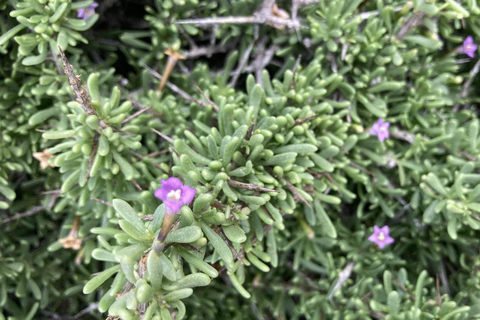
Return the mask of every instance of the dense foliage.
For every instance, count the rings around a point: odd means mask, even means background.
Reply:
[[[477,74],[480,68],[475,40],[480,39],[480,8],[475,0],[292,0],[217,0],[78,1],[74,0],[0,0],[0,320],[61,319],[157,320],[178,319],[480,319],[480,164]],[[170,177],[178,177],[182,185],[166,193]],[[183,201],[184,205],[173,213],[168,201]],[[195,189],[195,198],[186,200],[180,191]]]

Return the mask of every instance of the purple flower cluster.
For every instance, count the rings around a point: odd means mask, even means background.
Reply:
[[[98,3],[94,2],[93,4],[86,8],[80,8],[77,13],[77,17],[84,20],[88,19],[89,17],[94,15],[95,13],[95,8],[99,7],[98,6]]]

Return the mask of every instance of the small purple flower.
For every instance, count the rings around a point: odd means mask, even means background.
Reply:
[[[468,36],[464,41],[463,43],[463,47],[461,50],[461,52],[467,55],[471,58],[472,58],[475,56],[475,52],[477,49],[477,45],[475,45],[473,40],[472,36]]]
[[[89,17],[94,15],[95,13],[95,8],[99,7],[98,6],[98,3],[95,2],[86,8],[80,8],[77,13],[77,17],[84,20],[88,19]]]
[[[370,133],[374,135],[377,135],[380,141],[382,142],[386,139],[389,138],[389,133],[388,129],[391,123],[387,122],[383,122],[382,118],[379,118],[377,122],[371,127]]]
[[[183,205],[189,204],[192,201],[196,194],[196,190],[190,187],[185,185],[178,179],[174,177],[170,177],[169,179],[160,181],[163,186],[155,191],[155,196],[163,201],[168,209],[173,213],[178,213]]]
[[[374,228],[374,233],[367,239],[370,241],[375,243],[382,249],[387,245],[395,242],[393,238],[389,236],[389,226],[385,226],[381,228],[375,225]]]

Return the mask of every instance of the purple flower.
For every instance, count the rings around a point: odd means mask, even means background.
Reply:
[[[89,17],[94,15],[95,13],[95,8],[98,7],[98,3],[95,2],[86,8],[80,8],[77,13],[77,17],[84,20],[88,19]]]
[[[394,239],[393,238],[389,236],[389,226],[385,226],[381,228],[375,225],[374,228],[374,233],[367,239],[370,241],[375,243],[382,249],[388,244],[394,243]]]
[[[472,36],[468,36],[464,41],[463,43],[463,47],[461,50],[461,52],[467,55],[471,58],[472,58],[475,56],[475,52],[477,49],[477,45],[474,44]]]
[[[169,209],[172,213],[176,213],[180,210],[183,205],[188,204],[192,201],[196,193],[196,190],[190,187],[185,185],[178,179],[174,177],[170,177],[169,179],[161,181],[162,187],[156,190],[154,194],[158,198],[162,200],[165,204],[167,209]]]
[[[380,141],[382,142],[386,139],[389,138],[389,133],[388,129],[391,123],[387,122],[383,122],[382,118],[379,118],[377,122],[371,127],[370,133],[374,135],[377,135]]]

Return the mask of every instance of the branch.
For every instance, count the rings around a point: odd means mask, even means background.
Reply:
[[[166,82],[167,87],[168,87],[182,98],[188,101],[197,103],[198,104],[204,107],[208,107],[210,105],[209,104],[194,98],[184,91],[175,85],[169,82]],[[147,70],[155,77],[161,80],[163,79],[162,75],[161,75],[154,70],[147,66],[147,65],[143,64],[142,66]]]
[[[273,192],[278,193],[278,191],[276,190],[262,187],[252,184],[244,183],[233,180],[228,180],[228,184],[231,186],[245,189],[249,190],[265,192]]]
[[[161,137],[168,142],[172,144],[174,144],[174,140],[166,135],[162,133],[157,130],[152,128],[151,130]]]
[[[11,217],[5,219],[1,221],[1,224],[7,224],[13,221],[26,217],[31,216],[35,214],[45,210],[45,208],[42,204],[42,206],[36,206],[29,210],[25,212],[17,214]]]
[[[79,103],[87,115],[95,115],[96,113],[94,109],[91,104],[91,99],[89,95],[88,91],[83,88],[81,83],[80,76],[74,74],[73,66],[69,62],[64,53],[60,47],[58,47],[62,60],[64,68],[65,73],[69,79],[70,85],[73,91],[77,97],[76,101]]]

